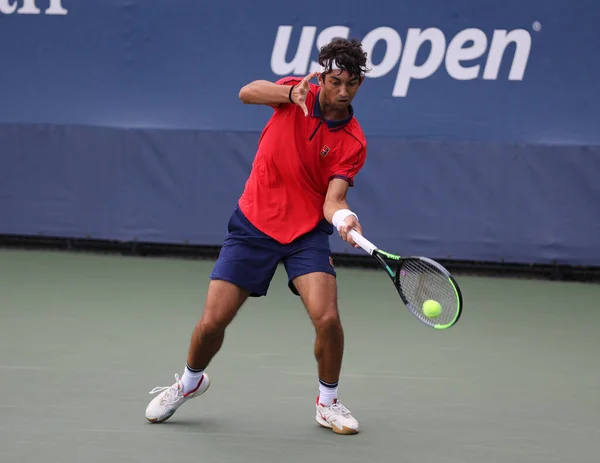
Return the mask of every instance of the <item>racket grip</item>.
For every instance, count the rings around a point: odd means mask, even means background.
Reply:
[[[356,230],[352,229],[349,233],[355,242],[355,243],[359,245],[363,250],[372,255],[375,250],[378,248],[372,243],[361,235]]]

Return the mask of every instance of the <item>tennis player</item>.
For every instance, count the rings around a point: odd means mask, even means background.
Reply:
[[[318,60],[322,72],[313,72],[303,78],[284,78],[274,83],[262,80],[252,82],[242,88],[238,96],[244,104],[270,105],[274,110],[261,135],[252,169],[244,190],[228,224],[228,233],[212,273],[203,313],[192,334],[184,374],[172,386],[156,388],[150,394],[159,393],[146,408],[146,419],[155,423],[166,421],[185,402],[204,393],[209,388],[210,380],[205,370],[222,345],[226,329],[248,297],[265,296],[278,264],[283,261],[289,280],[289,290],[301,297],[316,331],[314,350],[318,368],[319,392],[316,402],[316,422],[340,434],[356,434],[360,428],[358,422],[338,399],[338,387],[344,347],[344,334],[338,313],[336,275],[330,255],[329,237],[335,228],[343,240],[357,247],[347,231],[353,228],[362,233],[357,215],[350,210],[346,200],[347,191],[365,162],[366,141],[351,104],[365,77],[367,56],[357,40],[336,39],[320,49]],[[311,82],[316,77],[319,85]]]

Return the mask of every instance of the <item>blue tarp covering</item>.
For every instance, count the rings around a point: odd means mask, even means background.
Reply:
[[[355,111],[368,139],[368,158],[349,197],[370,239],[381,247],[405,254],[471,260],[600,265],[600,92],[597,84],[600,68],[595,52],[600,41],[600,5],[592,1],[500,2],[423,0],[391,2],[382,7],[352,0],[340,11],[338,4],[319,4],[317,9],[272,2],[121,1],[26,0],[0,2],[0,39],[4,45],[0,63],[0,233],[215,245],[222,243],[228,218],[249,174],[260,131],[270,115],[269,108],[242,105],[237,96],[241,86],[254,79],[276,80],[283,75],[304,75],[314,68],[319,45],[338,35],[363,39],[373,71],[355,100]],[[333,236],[331,245],[336,252],[356,252]]]

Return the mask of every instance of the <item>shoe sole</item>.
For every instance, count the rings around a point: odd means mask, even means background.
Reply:
[[[151,423],[161,423],[167,420],[174,415],[174,414],[176,410],[175,409],[172,413],[165,417],[161,419],[160,420],[155,418],[151,419],[146,417],[147,421],[148,421]]]
[[[344,426],[343,425],[341,429],[333,425],[328,424],[327,422],[323,420],[318,416],[316,418],[317,423],[318,423],[321,427],[332,430],[334,433],[342,435],[351,435],[358,434],[359,430],[350,428]]]

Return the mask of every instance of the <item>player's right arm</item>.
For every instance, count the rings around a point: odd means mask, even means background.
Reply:
[[[349,233],[352,228],[362,234],[362,227],[358,221],[358,217],[349,209],[346,198],[349,186],[348,181],[340,178],[332,178],[329,183],[327,192],[323,207],[323,211],[325,219],[336,227],[341,238],[353,246],[359,247],[354,241]]]
[[[314,72],[301,79],[298,83],[294,85],[290,93],[290,85],[281,85],[265,80],[257,80],[250,83],[245,86],[240,90],[239,95],[240,100],[246,104],[258,104],[276,107],[282,104],[289,103],[293,103],[299,106],[303,109],[305,116],[309,115],[306,106],[306,99],[309,89],[309,81],[320,73]]]
[[[346,198],[349,187],[354,185],[354,178],[362,168],[364,164],[366,156],[366,146],[362,142],[358,144],[353,152],[349,153],[336,165],[332,169],[329,173],[329,184],[323,208],[323,212],[326,220],[334,225],[342,239],[355,247],[359,247],[354,241],[349,233],[350,229],[355,229],[358,233],[362,235],[362,228],[355,213],[350,210],[347,203]]]

